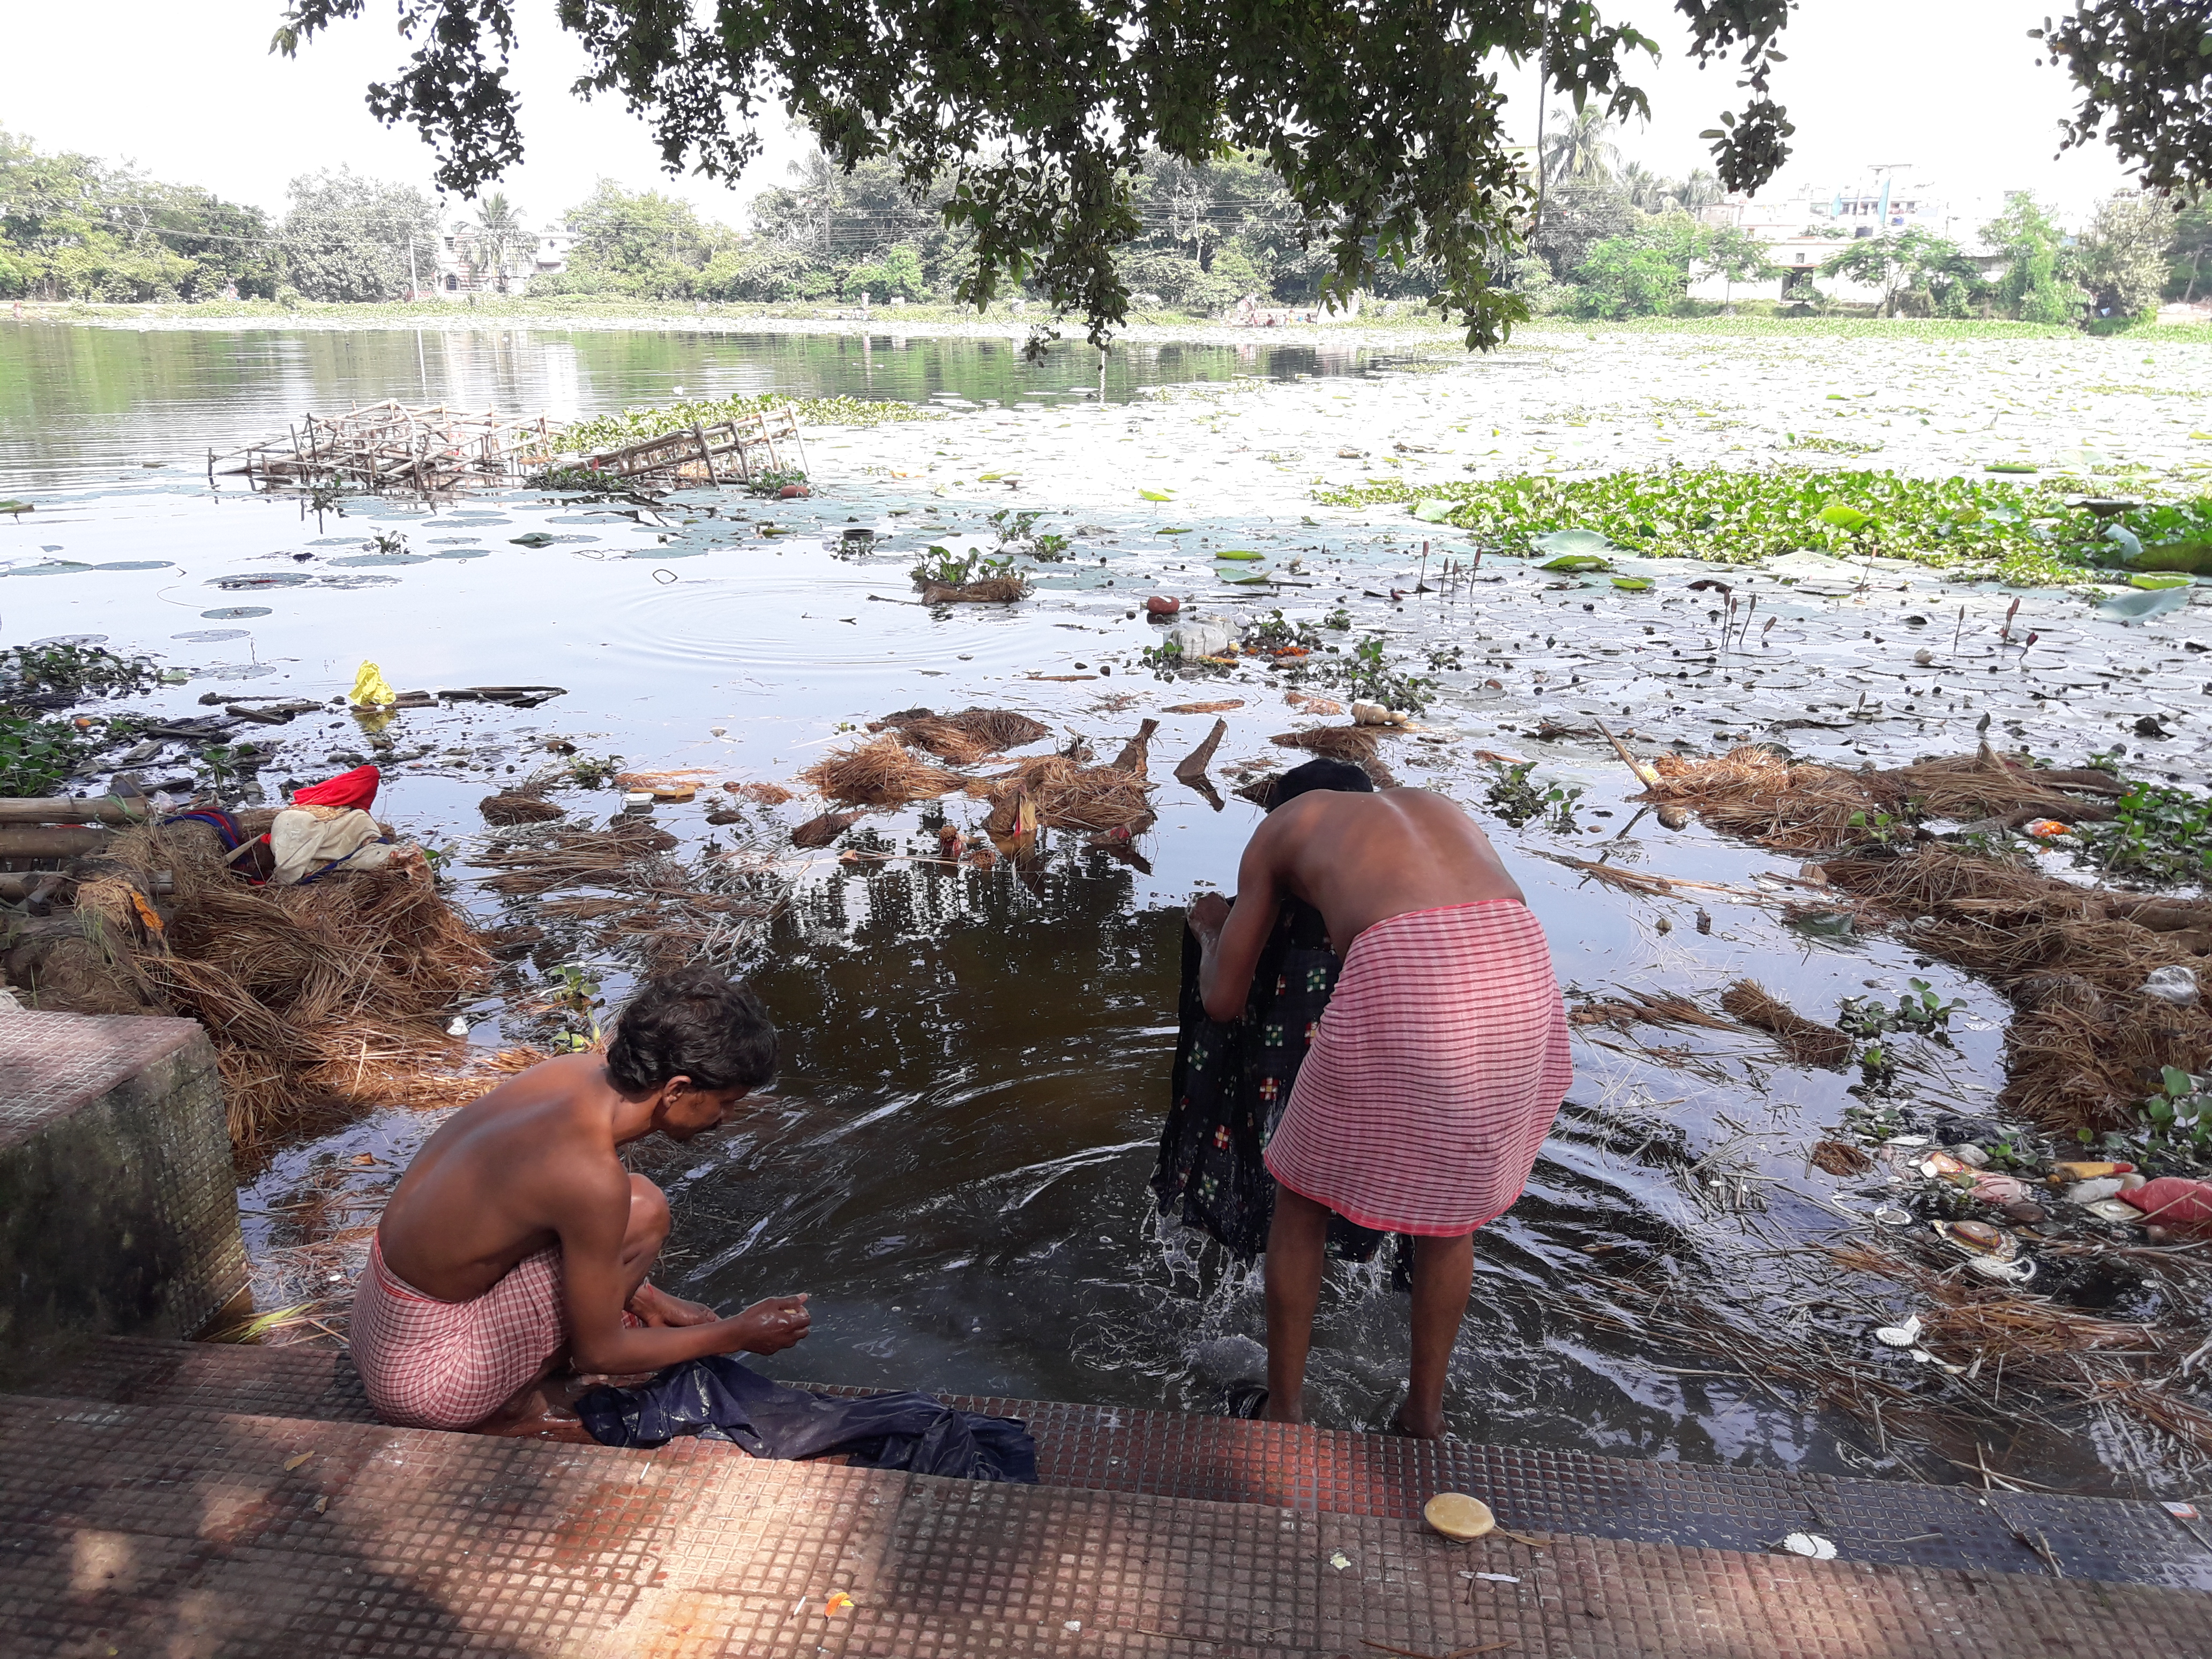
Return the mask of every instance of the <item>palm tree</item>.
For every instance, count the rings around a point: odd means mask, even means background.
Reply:
[[[526,249],[534,246],[534,239],[516,209],[501,192],[495,191],[481,199],[476,224],[467,229],[471,266],[480,271],[489,269],[498,292],[507,292],[510,266]]]
[[[1570,181],[1600,182],[1610,177],[1618,155],[1618,147],[1604,136],[1610,123],[1603,112],[1593,104],[1570,118],[1562,112],[1554,112],[1561,125],[1543,139],[1542,165],[1546,179],[1553,183]]]
[[[1677,204],[1681,186],[1662,177],[1640,162],[1631,161],[1620,167],[1616,179],[1635,207],[1648,213],[1660,213]]]
[[[1693,213],[1704,207],[1718,204],[1723,199],[1725,194],[1718,180],[1709,169],[1699,167],[1692,169],[1687,176],[1675,189],[1675,194],[1684,210]]]

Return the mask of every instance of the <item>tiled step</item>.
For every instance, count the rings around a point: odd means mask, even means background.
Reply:
[[[1024,1419],[1038,1439],[1042,1481],[1054,1487],[1248,1504],[1311,1514],[1415,1520],[1430,1495],[1449,1489],[1481,1495],[1508,1528],[1762,1553],[1792,1531],[1830,1538],[1846,1561],[2049,1576],[2044,1549],[2067,1577],[2212,1590],[2212,1548],[2156,1504],[2118,1499],[1976,1492],[1972,1489],[1612,1458],[1545,1449],[1416,1442],[1373,1434],[1246,1422],[1153,1410],[946,1396],[953,1405]],[[106,1339],[41,1392],[100,1401],[340,1422],[373,1421],[350,1363],[338,1351]]]
[[[2192,1591],[1565,1536],[1540,1551],[1501,1537],[1455,1547],[1407,1521],[1108,1491],[989,1485],[816,1464],[758,1462],[696,1442],[647,1453],[161,1406],[19,1395],[0,1399],[0,1624],[9,1659],[158,1653],[167,1659],[436,1659],[467,1652],[519,1659],[1037,1656],[1251,1659],[1497,1651],[1512,1659],[1629,1659],[1659,1654],[1733,1659],[2030,1659],[2077,1652],[2201,1659],[2212,1653],[2212,1600]]]

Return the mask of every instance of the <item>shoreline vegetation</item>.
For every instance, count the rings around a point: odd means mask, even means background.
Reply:
[[[529,326],[556,329],[996,338],[1021,342],[1040,331],[1064,344],[1083,347],[1080,327],[1074,320],[999,303],[985,312],[953,305],[858,306],[799,303],[681,303],[586,296],[520,297],[478,295],[472,301],[290,302],[257,300],[127,303],[22,301],[14,320],[154,331],[268,328],[337,331],[389,328],[462,331]],[[1771,302],[1742,302],[1730,314],[1585,319],[1540,315],[1516,326],[1505,349],[1572,335],[1594,339],[1613,334],[1759,338],[1790,337],[2008,342],[2081,337],[2076,326],[2002,319],[1885,318],[1847,313],[1783,315]],[[1136,312],[1109,348],[1169,343],[1212,345],[1337,345],[1357,349],[1422,349],[1446,357],[1469,356],[1462,330],[1413,301],[1372,303],[1357,317],[1263,328],[1174,312]],[[2124,332],[2130,345],[2212,344],[2212,324],[2138,324]]]

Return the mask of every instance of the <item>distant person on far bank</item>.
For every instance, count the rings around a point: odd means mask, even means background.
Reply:
[[[777,1036],[754,994],[711,972],[688,969],[648,981],[623,1011],[605,1052],[572,1054],[533,1066],[456,1113],[423,1145],[388,1201],[356,1292],[351,1326],[352,1356],[379,1418],[395,1425],[529,1434],[574,1425],[560,1374],[641,1374],[709,1354],[779,1352],[808,1334],[805,1296],[769,1297],[729,1318],[655,1288],[647,1279],[670,1227],[668,1204],[657,1186],[623,1170],[617,1149],[656,1132],[681,1143],[714,1128],[775,1070]]]
[[[1272,1421],[1304,1421],[1303,1388],[1330,1217],[1414,1237],[1412,1355],[1408,1395],[1394,1426],[1416,1437],[1441,1437],[1445,1371],[1472,1286],[1472,1233],[1508,1209],[1522,1191],[1572,1077],[1564,1004],[1542,931],[1483,832],[1455,802],[1421,788],[1376,791],[1357,766],[1319,761],[1287,774],[1241,860],[1236,906],[1211,893],[1192,903],[1188,922],[1204,950],[1200,987],[1210,1018],[1233,1021],[1244,1012],[1253,972],[1285,895],[1317,908],[1344,966],[1264,1156],[1278,1187],[1265,1263],[1269,1382],[1262,1414]]]

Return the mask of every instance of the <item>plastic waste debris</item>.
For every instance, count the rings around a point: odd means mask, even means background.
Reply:
[[[2175,964],[2159,968],[2148,975],[2141,988],[2143,993],[2174,1006],[2185,1007],[2197,1006],[2199,999],[2199,988],[2194,972],[2187,967]]]
[[[1407,712],[1390,709],[1383,704],[1356,700],[1350,708],[1356,726],[1405,726],[1411,724],[1412,715]]]
[[[2064,1197],[2070,1202],[2085,1206],[2115,1197],[2123,1190],[2123,1181],[2118,1176],[2105,1176],[2075,1182],[2064,1189]]]
[[[447,1025],[447,1031],[449,1036],[465,1036],[470,1030],[469,1023],[465,1016],[456,1016]]]
[[[1894,1326],[1875,1328],[1874,1334],[1877,1340],[1886,1346],[1897,1348],[1911,1348],[1917,1343],[1922,1327],[1920,1317],[1917,1314],[1909,1316],[1903,1323]]]
[[[1838,1553],[1835,1543],[1822,1535],[1795,1531],[1782,1540],[1783,1548],[1787,1552],[1809,1559],[1826,1560],[1836,1559]]]
[[[2124,1195],[2092,1201],[2085,1206],[2090,1213],[2103,1220],[2121,1224],[2141,1225],[2143,1220],[2142,1213],[2124,1200]]]
[[[2049,840],[2071,833],[2070,826],[2054,819],[2040,818],[2031,821],[2025,827],[2025,832],[2033,838]]]
[[[348,695],[348,702],[356,708],[378,708],[387,707],[397,702],[398,695],[385,679],[377,664],[372,661],[365,661],[360,665],[353,688]]]
[[[2087,1180],[2135,1172],[2135,1167],[2131,1163],[2112,1161],[2059,1161],[2051,1164],[2050,1176],[2052,1184]]]
[[[1181,599],[1168,596],[1154,595],[1146,599],[1144,608],[1149,615],[1155,617],[1172,617],[1182,610]]]
[[[2142,1188],[2120,1194],[2119,1200],[2142,1212],[2142,1218],[2181,1233],[2212,1235],[2212,1182],[2177,1176],[2162,1176],[2147,1182]]]

